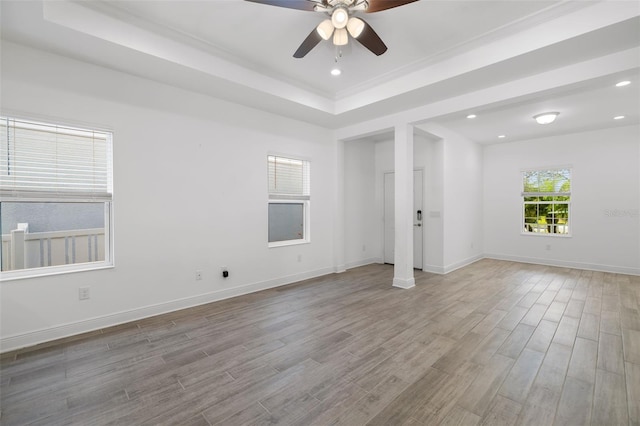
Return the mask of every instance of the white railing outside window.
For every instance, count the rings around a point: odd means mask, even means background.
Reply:
[[[2,234],[2,271],[7,271],[93,262],[100,262],[105,260],[104,244],[105,232],[104,228],[87,229],[60,231],[29,233],[27,224],[18,224],[22,225],[8,234]]]

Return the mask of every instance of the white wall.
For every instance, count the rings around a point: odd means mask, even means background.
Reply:
[[[432,272],[444,273],[444,232],[443,219],[444,197],[444,142],[441,138],[426,142],[425,146],[428,162],[425,171],[425,193],[423,223],[425,230],[425,264],[423,270]]]
[[[640,170],[640,127],[627,126],[512,143],[487,146],[484,150],[484,177],[485,253],[491,257],[616,272],[640,274]],[[521,174],[521,169],[561,166],[572,165],[571,237],[522,235]]]
[[[367,140],[345,142],[344,165],[345,253],[346,268],[350,268],[380,261],[379,215],[376,209],[375,160],[375,144]]]
[[[384,173],[394,172],[394,156],[395,158],[393,135],[389,141],[375,142],[375,180],[376,202],[375,213],[377,220],[377,225],[374,230],[378,243],[378,256],[383,263],[384,259],[384,183]],[[415,141],[414,139],[414,155],[415,153]]]
[[[480,258],[482,254],[483,244],[483,223],[484,219],[483,210],[483,168],[482,147],[478,144],[450,131],[441,131],[438,135],[444,139],[444,219],[444,267],[447,272],[468,264]]]
[[[115,268],[104,270],[2,282],[0,348],[6,350],[137,318],[314,276],[333,272],[333,214],[335,207],[335,144],[328,130],[95,66],[4,42],[2,46],[2,113],[76,125],[93,125],[114,130],[114,186]],[[267,244],[267,185],[266,156],[269,151],[311,159],[311,244],[268,249]],[[82,286],[91,286],[91,300],[79,302],[77,290]],[[225,280],[220,275],[220,266],[228,266],[231,276]],[[202,270],[204,280],[195,282],[195,270]]]
[[[435,203],[429,214],[434,213],[441,215],[437,217],[429,217],[435,238],[441,239],[441,258],[429,266],[432,272],[446,273],[471,263],[481,258],[483,251],[483,210],[482,206],[483,178],[483,165],[482,146],[447,128],[434,123],[419,125],[419,128],[440,139],[433,146],[433,157],[437,159],[434,165],[433,175]]]

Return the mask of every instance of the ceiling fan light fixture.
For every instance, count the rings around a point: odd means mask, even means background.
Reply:
[[[331,21],[333,25],[336,29],[344,29],[348,22],[349,18],[348,11],[343,7],[337,7],[333,12],[331,16]]]
[[[320,36],[323,40],[329,40],[331,37],[334,31],[334,27],[331,20],[328,19],[323,21],[317,26],[316,30]]]
[[[357,38],[361,35],[363,31],[365,26],[363,21],[362,20],[358,18],[353,17],[348,20],[347,27],[347,29],[349,33],[353,38]]]
[[[333,41],[334,45],[338,46],[342,46],[347,44],[348,42],[348,34],[346,29],[342,28],[343,29],[336,29],[333,36]]]
[[[534,116],[533,118],[535,119],[538,124],[543,124],[541,125],[553,123],[559,114],[559,112],[546,112]]]
[[[371,13],[383,11],[403,6],[419,0],[243,0],[253,3],[258,3],[285,8],[311,12],[312,11],[325,13],[327,18],[333,28],[329,26],[328,22],[321,22],[315,26],[294,52],[293,57],[299,59],[304,57],[323,40],[327,41],[333,37],[333,44],[339,47],[347,45],[350,37],[354,38],[365,48],[375,55],[380,56],[385,53],[388,49],[384,42],[371,26],[365,21],[361,19],[351,19],[352,15],[360,12]]]

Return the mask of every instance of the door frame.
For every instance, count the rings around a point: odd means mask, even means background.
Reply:
[[[382,265],[385,263],[385,218],[385,202],[386,198],[385,183],[385,174],[395,174],[395,170],[383,170],[381,180],[381,199],[380,212],[381,222],[380,227],[381,231],[380,238],[382,251],[380,256]],[[425,194],[426,190],[425,185],[425,167],[415,167],[412,172],[420,171],[422,174],[422,204],[423,218],[420,232],[422,233],[422,267],[421,269],[423,272],[426,264],[425,259],[425,245],[426,241],[425,232]]]

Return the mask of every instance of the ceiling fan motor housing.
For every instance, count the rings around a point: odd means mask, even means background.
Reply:
[[[327,2],[331,7],[342,6],[349,7],[356,3],[356,0],[328,0]]]

